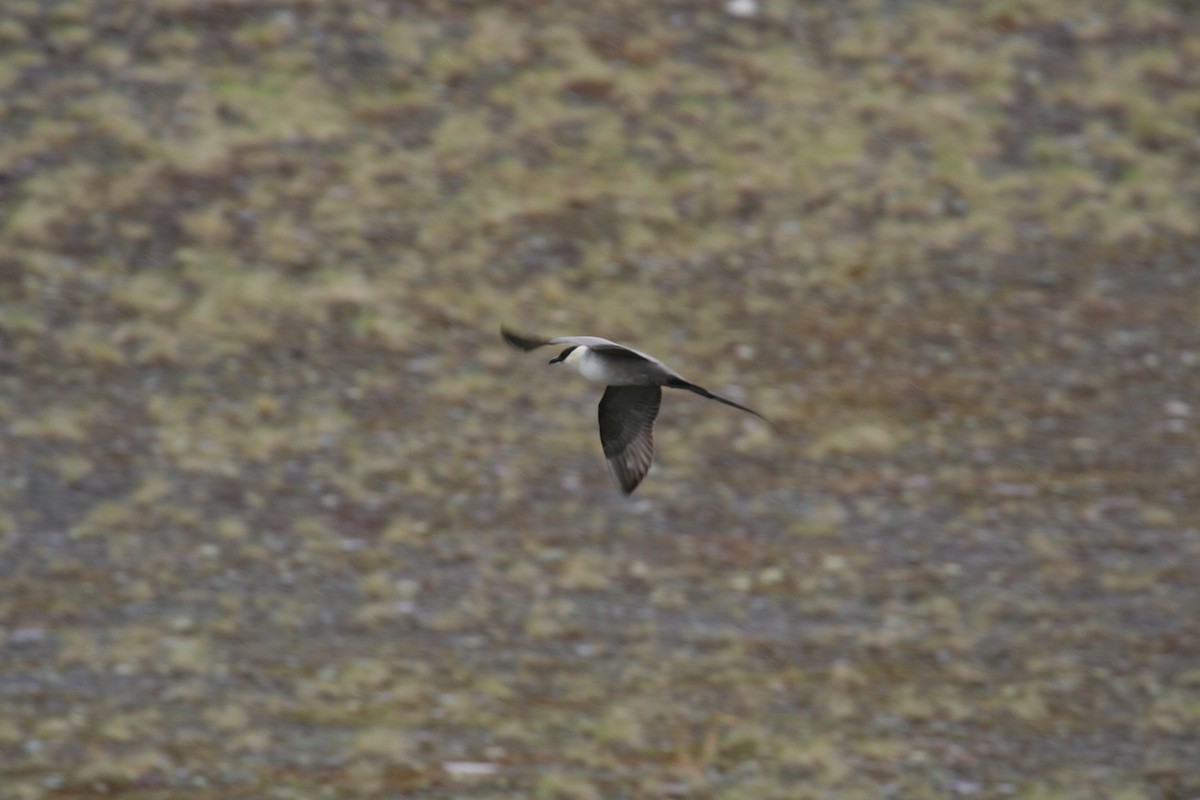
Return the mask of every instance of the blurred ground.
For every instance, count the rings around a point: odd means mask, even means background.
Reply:
[[[1200,404],[1200,33],[1193,4],[1141,2],[564,3],[5,0],[0,15],[0,790],[2,798],[978,798],[1180,800],[1200,798]],[[773,417],[779,428],[680,392],[665,398],[656,468],[631,501],[612,489],[595,434],[596,388],[502,346],[499,323],[548,334],[591,333],[625,341]]]

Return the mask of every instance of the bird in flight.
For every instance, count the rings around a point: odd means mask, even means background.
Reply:
[[[502,325],[501,334],[510,345],[525,351],[549,345],[567,345],[549,364],[563,363],[576,367],[583,377],[606,386],[598,411],[601,444],[610,469],[621,491],[628,496],[634,491],[649,471],[653,458],[653,425],[661,405],[662,387],[687,390],[754,415],[767,422],[764,415],[688,381],[654,357],[606,339],[590,336],[567,336],[548,339],[515,333]]]

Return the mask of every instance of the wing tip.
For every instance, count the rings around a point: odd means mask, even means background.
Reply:
[[[625,497],[629,497],[640,486],[649,471],[640,475],[630,473],[625,473],[616,468],[614,464],[610,461],[610,470],[619,491]]]
[[[607,458],[610,473],[622,494],[627,497],[633,493],[646,478],[653,467],[653,444],[652,433],[647,435],[646,440],[642,442],[633,442],[626,449]]]
[[[548,343],[544,340],[517,333],[502,323],[500,326],[500,332],[503,339],[511,346],[524,351],[529,351]]]

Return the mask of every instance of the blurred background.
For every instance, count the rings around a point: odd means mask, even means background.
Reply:
[[[1188,800],[1200,797],[1200,405],[1200,22],[1194,2],[991,2],[312,2],[308,0],[5,0],[0,11],[0,797],[40,798],[953,798]],[[610,482],[596,433],[597,386],[502,344],[499,324],[534,333],[603,335],[657,355],[688,377],[771,416],[778,428],[684,392],[666,393],[653,472],[628,500]]]

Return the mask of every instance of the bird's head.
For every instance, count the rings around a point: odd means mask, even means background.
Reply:
[[[557,356],[549,361],[548,364],[564,363],[568,363],[571,356],[578,348],[578,346],[572,346],[565,349]]]

